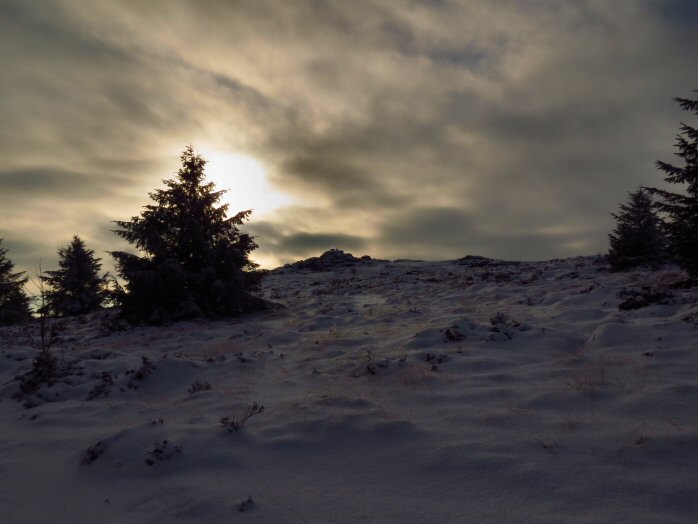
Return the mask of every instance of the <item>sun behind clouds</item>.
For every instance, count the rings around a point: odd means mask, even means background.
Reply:
[[[293,203],[293,198],[274,189],[269,183],[266,170],[261,162],[249,156],[228,152],[206,147],[197,147],[198,152],[207,160],[206,169],[206,178],[215,184],[218,190],[228,190],[222,197],[221,202],[229,204],[229,214],[234,214],[242,210],[253,209],[253,219],[259,219],[270,214],[277,209]]]

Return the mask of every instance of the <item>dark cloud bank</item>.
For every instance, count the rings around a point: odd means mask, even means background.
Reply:
[[[692,2],[648,0],[632,2],[580,1],[399,1],[321,2],[207,1],[99,2],[5,0],[0,6],[0,49],[4,58],[0,104],[4,161],[0,173],[0,234],[24,269],[37,254],[49,259],[76,232],[99,252],[116,248],[109,221],[131,217],[147,202],[147,193],[176,170],[177,154],[187,143],[215,143],[219,148],[255,157],[265,165],[274,188],[294,196],[297,203],[252,220],[248,229],[258,237],[259,253],[279,264],[335,247],[383,258],[445,258],[475,254],[526,260],[604,252],[616,205],[639,185],[662,185],[653,161],[671,159],[673,138],[684,115],[670,99],[698,89],[698,9]]]

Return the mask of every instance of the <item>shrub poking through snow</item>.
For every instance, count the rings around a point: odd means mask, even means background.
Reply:
[[[639,289],[635,288],[626,288],[619,290],[618,297],[624,300],[619,304],[618,309],[622,311],[639,309],[645,307],[655,304],[665,305],[670,304],[675,295],[646,286]]]
[[[499,324],[503,324],[508,326],[515,327],[519,325],[519,322],[513,321],[509,315],[505,313],[498,311],[489,319],[492,326],[495,326]]]
[[[145,463],[150,466],[156,464],[157,462],[170,459],[183,451],[182,450],[181,446],[171,444],[168,440],[163,440],[161,441],[156,441],[154,447],[150,452],[146,453]]]
[[[42,351],[33,359],[32,366],[30,371],[18,377],[20,392],[22,394],[33,394],[44,384],[49,385],[53,385],[59,377],[59,366],[57,358],[48,351]]]
[[[558,444],[549,440],[544,441],[537,438],[533,438],[541,447],[541,448],[550,453],[554,453],[557,449],[558,448]]]
[[[450,356],[441,353],[437,354],[427,352],[424,356],[424,360],[431,365],[431,371],[437,371],[438,367],[437,365],[450,360]]]
[[[511,328],[520,326],[518,322],[514,321],[506,314],[502,312],[497,312],[494,316],[490,318],[490,325],[491,323],[490,332],[493,334],[499,334],[509,340],[513,338],[513,334]]]
[[[191,394],[193,394],[197,392],[209,390],[211,389],[211,385],[207,381],[201,382],[197,379],[190,387],[187,391]]]
[[[250,510],[254,508],[254,501],[251,496],[245,500],[241,502],[238,506],[238,511],[240,512],[244,512]]]
[[[97,441],[96,443],[88,447],[81,459],[80,464],[85,465],[91,464],[95,461],[106,451],[107,445],[102,441]]]
[[[377,375],[381,369],[385,369],[391,366],[391,361],[388,359],[383,359],[375,360],[371,349],[366,350],[366,357],[355,369],[351,371],[350,376],[353,378],[358,378],[364,376],[370,376]]]
[[[465,337],[465,335],[459,331],[456,327],[448,327],[444,332],[444,336],[446,341],[453,342],[462,341]]]
[[[230,433],[240,430],[248,419],[255,415],[262,413],[264,410],[264,405],[258,405],[257,402],[253,402],[253,404],[249,405],[243,415],[239,417],[235,415],[229,416],[221,417],[220,422],[221,426],[227,429]]]
[[[366,374],[373,375],[377,374],[375,363],[373,359],[372,353],[370,349],[367,351],[365,369]]]
[[[489,330],[490,331],[489,340],[508,340],[512,339],[514,334],[513,331],[529,331],[531,328],[528,324],[522,323],[511,318],[508,314],[502,312],[498,312],[490,318],[490,322],[491,326]]]
[[[113,377],[109,371],[104,371],[97,375],[101,380],[101,383],[97,385],[88,393],[87,400],[89,401],[93,400],[98,397],[103,396],[105,397],[108,396],[110,388],[114,385]]]
[[[427,352],[423,358],[425,362],[432,363],[436,363],[440,364],[451,359],[448,355],[441,353],[436,354],[434,353]]]
[[[126,372],[127,374],[132,373],[134,375],[131,379],[128,384],[129,389],[138,389],[138,383],[143,381],[147,377],[152,374],[155,369],[155,367],[149,359],[145,356],[141,356],[142,362],[141,367],[137,370],[131,370]]]

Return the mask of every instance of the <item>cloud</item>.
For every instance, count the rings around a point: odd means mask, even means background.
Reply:
[[[648,3],[649,7],[662,18],[665,23],[673,29],[676,29],[689,32],[694,32],[698,21],[698,5],[693,2],[687,2],[680,0],[654,0]]]
[[[405,254],[415,250],[427,253],[435,249],[439,251],[445,249],[452,251],[472,243],[475,230],[473,219],[467,212],[457,208],[441,208],[422,207],[405,210],[397,217],[392,217],[382,231],[383,241],[389,240]]]
[[[429,260],[445,258],[457,258],[467,255],[479,254],[497,258],[518,259],[543,259],[557,256],[572,256],[579,253],[578,249],[588,244],[589,238],[578,234],[573,238],[564,226],[541,225],[537,226],[525,225],[510,229],[487,222],[480,222],[477,216],[457,208],[431,207],[418,207],[404,210],[387,221],[377,242],[390,245],[389,258],[420,258]]]
[[[2,248],[7,249],[6,257],[10,259],[15,266],[15,272],[25,271],[25,277],[31,277],[35,275],[41,255],[46,250],[42,242],[33,241],[30,239],[10,239],[2,237]]]
[[[99,177],[94,177],[94,173],[70,171],[58,168],[48,167],[31,167],[11,170],[0,170],[0,202],[4,205],[11,205],[11,201],[18,196],[24,196],[30,194],[34,197],[44,197],[58,194],[60,199],[68,195],[73,198],[92,198],[105,196],[106,193],[118,187],[126,181],[122,177],[107,175]]]
[[[262,247],[259,253],[263,258],[272,257],[282,263],[286,263],[298,260],[300,258],[309,256],[308,253],[319,254],[330,249],[338,248],[347,251],[357,251],[365,249],[367,245],[367,239],[359,236],[342,233],[316,232],[312,233],[305,231],[283,229],[276,224],[267,222],[252,222],[242,229],[254,237],[256,242]]]
[[[147,194],[176,171],[178,154],[187,143],[256,157],[266,168],[274,189],[294,195],[299,202],[251,224],[268,264],[314,255],[327,247],[344,247],[377,256],[445,258],[470,253],[517,258],[539,258],[605,251],[612,213],[637,185],[663,185],[653,161],[671,158],[673,138],[684,115],[670,100],[698,88],[693,61],[698,51],[697,12],[690,2],[650,0],[610,4],[601,0],[566,2],[542,0],[396,2],[368,0],[358,2],[179,0],[133,3],[116,0],[86,4],[65,0],[7,1],[0,8],[0,45],[4,51],[0,138],[8,151],[0,177],[3,235],[29,254],[20,239],[27,237],[44,240],[49,257],[58,238],[68,238],[86,223],[96,251],[113,250],[109,221],[131,217],[148,201]]]

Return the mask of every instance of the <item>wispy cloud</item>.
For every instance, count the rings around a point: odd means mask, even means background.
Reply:
[[[605,251],[612,211],[637,184],[660,185],[653,161],[671,156],[671,145],[681,114],[670,100],[698,88],[694,59],[698,50],[698,10],[688,2],[648,0],[634,2],[576,1],[365,1],[355,2],[175,1],[87,3],[67,0],[5,1],[0,8],[0,45],[5,66],[0,82],[4,163],[0,173],[2,233],[21,261],[36,254],[35,241],[45,245],[46,259],[74,233],[81,233],[98,251],[112,249],[108,220],[128,218],[147,202],[147,193],[177,169],[177,153],[188,143],[213,144],[226,151],[253,156],[266,166],[273,187],[296,197],[296,203],[249,225],[258,236],[261,256],[278,263],[316,254],[325,248],[342,247],[379,257],[443,258],[471,253],[518,258],[543,258]]]

